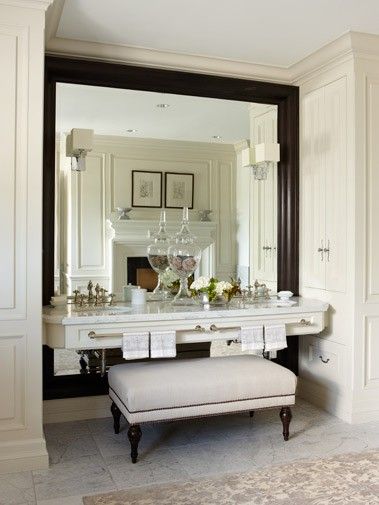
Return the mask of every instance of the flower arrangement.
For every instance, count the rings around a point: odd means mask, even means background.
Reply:
[[[161,274],[161,279],[163,284],[166,288],[171,289],[173,286],[179,279],[178,275],[171,270],[171,268],[167,268],[163,274]]]
[[[207,277],[203,276],[196,279],[190,286],[191,295],[195,297],[202,294],[207,294],[209,302],[213,302],[219,299],[224,298],[225,301],[230,301],[232,297],[236,295],[236,293],[240,291],[240,286],[238,281],[231,279],[231,282],[224,281],[220,281],[216,278],[212,277]]]
[[[176,294],[178,291],[180,284],[179,277],[169,266],[163,274],[161,274],[162,283],[166,289],[170,290],[171,294]],[[188,279],[188,287],[193,281],[193,275],[191,275]]]

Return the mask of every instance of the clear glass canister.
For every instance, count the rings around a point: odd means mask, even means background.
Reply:
[[[188,208],[184,206],[181,228],[175,239],[175,243],[168,248],[168,261],[171,268],[178,276],[180,280],[180,287],[178,292],[173,301],[174,305],[188,305],[194,303],[188,289],[188,278],[195,272],[199,265],[201,257],[201,248],[196,244],[196,239],[189,229]]]
[[[158,281],[153,293],[153,298],[157,300],[164,300],[170,297],[171,295],[162,282],[162,276],[169,266],[167,254],[170,243],[170,238],[166,231],[166,215],[165,211],[161,211],[158,231],[154,236],[154,242],[147,247],[147,253],[149,262],[152,268],[158,275]]]

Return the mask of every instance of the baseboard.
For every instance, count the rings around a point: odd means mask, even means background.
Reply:
[[[23,440],[18,441],[0,442],[0,473],[19,472],[33,470],[47,469],[49,466],[49,460],[45,441],[42,437],[41,439]]]
[[[341,394],[338,390],[333,390],[299,377],[298,382],[297,396],[307,401],[341,419],[346,422],[352,423],[351,402],[346,394]]]
[[[47,400],[43,402],[43,423],[52,423],[83,420],[95,418],[111,417],[110,409],[111,401],[107,395],[102,396],[82,397],[51,400]]]
[[[379,389],[366,390],[356,391],[354,397],[352,418],[354,423],[362,423],[379,420]]]

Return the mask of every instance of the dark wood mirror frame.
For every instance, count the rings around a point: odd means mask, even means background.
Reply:
[[[299,273],[299,219],[298,215],[299,195],[299,97],[298,88],[294,86],[242,79],[126,65],[96,61],[47,56],[45,62],[44,150],[43,189],[43,303],[47,305],[54,291],[54,223],[56,100],[56,83],[67,83],[169,93],[270,104],[278,105],[278,141],[280,145],[280,161],[278,167],[278,254],[277,274],[278,290],[285,289],[298,293]],[[278,362],[297,372],[297,339],[291,338],[288,349],[279,353]],[[51,382],[52,366],[52,358],[47,349],[44,364],[45,385]],[[96,388],[85,387],[76,394],[64,392],[58,396],[78,396],[82,394],[99,394]],[[53,393],[44,396],[49,398],[57,396]],[[62,387],[65,377],[56,377],[62,380]]]

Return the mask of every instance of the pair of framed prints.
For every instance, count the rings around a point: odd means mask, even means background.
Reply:
[[[152,171],[142,171],[132,170],[132,207],[161,208],[163,203],[163,173]],[[194,174],[166,172],[164,175],[164,208],[181,208],[186,207],[193,209],[194,187]]]

